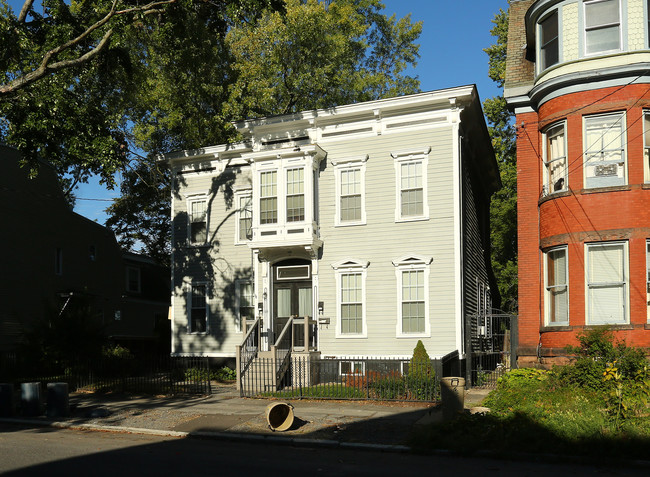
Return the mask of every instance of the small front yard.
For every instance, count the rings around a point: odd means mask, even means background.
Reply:
[[[482,403],[492,411],[484,415],[463,415],[455,420],[423,429],[416,437],[412,445],[424,452],[431,449],[446,449],[465,454],[488,451],[504,455],[517,453],[575,455],[605,462],[616,460],[647,460],[650,443],[650,409],[647,404],[650,393],[650,371],[647,360],[641,351],[613,341],[611,333],[605,329],[590,332],[580,337],[581,346],[570,351],[577,356],[573,364],[546,371],[527,368],[513,371],[499,379],[498,386]]]

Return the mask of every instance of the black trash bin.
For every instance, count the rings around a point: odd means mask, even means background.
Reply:
[[[64,382],[62,383],[47,383],[47,396],[46,415],[49,417],[65,417],[69,415],[69,397],[68,384]]]

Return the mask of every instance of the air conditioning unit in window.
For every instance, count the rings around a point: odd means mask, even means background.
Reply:
[[[609,164],[607,165],[596,165],[594,168],[594,176],[599,177],[618,176],[618,164]]]

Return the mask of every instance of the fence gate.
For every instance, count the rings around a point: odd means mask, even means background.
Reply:
[[[468,386],[490,388],[496,387],[498,377],[516,367],[517,323],[516,315],[509,314],[497,309],[493,309],[483,313],[470,316],[469,336],[466,345],[467,352],[466,371],[466,381]]]

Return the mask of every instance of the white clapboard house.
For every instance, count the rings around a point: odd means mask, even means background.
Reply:
[[[475,86],[465,86],[411,95],[234,123],[243,141],[171,153],[164,156],[172,171],[173,266],[172,317],[172,355],[251,359],[284,349],[291,355],[318,357],[365,357],[410,357],[418,340],[422,340],[431,358],[456,355],[461,363],[470,340],[468,316],[488,305],[496,288],[490,266],[489,207],[491,194],[501,186],[497,165]]]

